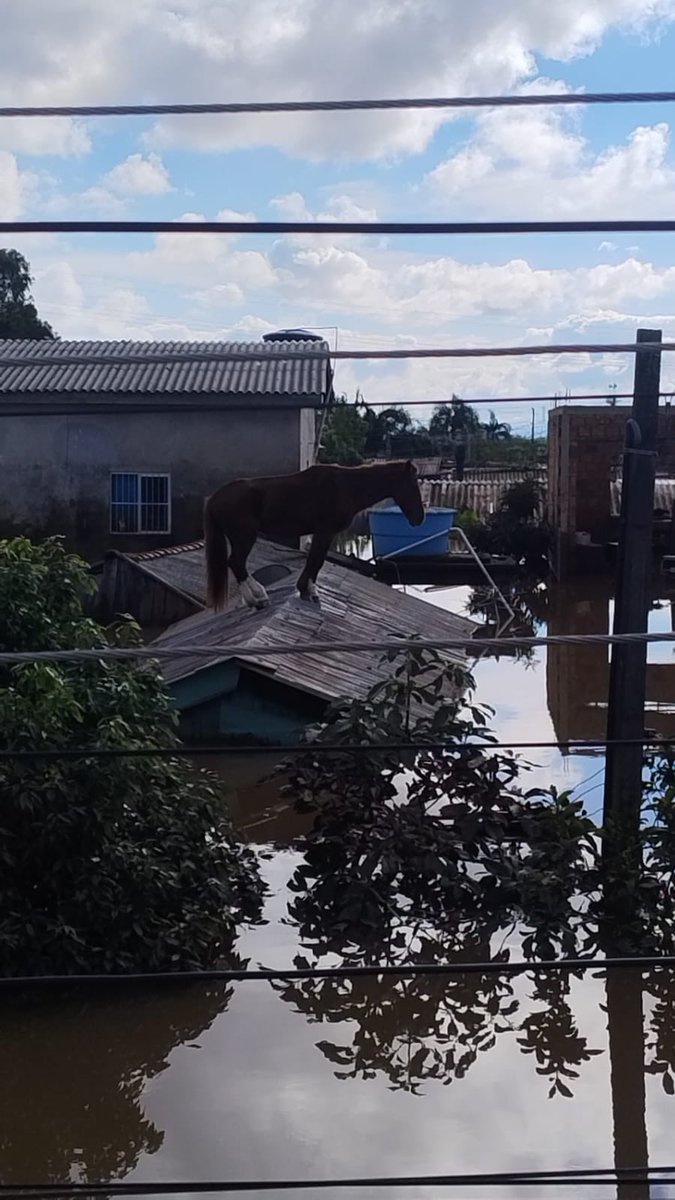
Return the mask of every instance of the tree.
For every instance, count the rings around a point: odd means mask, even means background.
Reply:
[[[405,408],[398,406],[393,406],[381,410],[370,423],[370,428],[366,445],[366,454],[371,455],[386,452],[392,439],[412,434],[414,429],[412,418]]]
[[[511,426],[505,423],[499,422],[493,410],[489,412],[489,419],[482,427],[485,433],[486,439],[493,442],[498,441],[507,441],[511,440]]]
[[[229,950],[238,920],[257,915],[262,889],[254,857],[237,842],[216,778],[176,757],[98,757],[86,753],[90,748],[178,747],[175,709],[155,663],[92,660],[30,663],[0,670],[0,748],[15,751],[67,751],[83,748],[82,756],[1,760],[0,764],[0,975],[198,968],[211,965]],[[111,645],[140,646],[140,631],[127,620],[109,633],[83,615],[83,601],[93,586],[85,563],[64,551],[59,538],[37,545],[23,538],[0,542],[0,651],[98,649]]]
[[[342,465],[359,465],[363,460],[368,434],[368,423],[358,399],[353,403],[349,403],[346,396],[339,396],[335,401],[326,421],[321,439],[319,454],[320,462],[335,463]]]
[[[454,394],[449,404],[436,405],[429,426],[429,432],[433,438],[453,439],[459,436],[466,436],[479,433],[481,429],[480,421],[476,412],[472,407]]]
[[[0,339],[53,339],[55,335],[50,325],[39,317],[30,290],[33,281],[28,262],[18,251],[10,249],[0,249]]]

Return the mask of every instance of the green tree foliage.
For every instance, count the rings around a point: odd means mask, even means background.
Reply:
[[[349,966],[507,962],[512,953],[527,960],[592,957],[599,953],[672,953],[675,903],[674,839],[675,754],[656,754],[645,772],[646,821],[641,840],[638,878],[606,869],[601,832],[572,793],[521,787],[526,764],[495,744],[487,725],[488,713],[460,691],[473,685],[470,676],[422,647],[401,657],[392,678],[373,687],[366,698],[333,706],[303,755],[286,764],[287,791],[298,809],[315,814],[305,856],[292,877],[289,914],[298,929],[304,953],[294,959],[299,969],[332,963],[336,954]],[[534,989],[522,1008],[512,980],[497,971],[407,976],[404,970],[393,976],[289,980],[272,985],[282,998],[311,1021],[325,1023],[325,1034],[315,1045],[338,1079],[383,1079],[393,1089],[418,1093],[422,1087],[463,1079],[480,1056],[512,1037],[532,1066],[533,1076],[552,1098],[567,1100],[586,1065],[601,1052],[584,1038],[572,1011],[571,973],[528,977]],[[644,989],[657,1001],[646,1032],[647,1071],[661,1077],[665,1093],[675,1092],[675,1040],[673,1036],[673,992],[663,971],[644,978]],[[350,753],[349,745],[381,744],[378,756]],[[315,752],[323,739],[340,749],[326,756]],[[414,744],[404,752],[386,748],[402,740]],[[643,1027],[630,1033],[643,1042]]]
[[[28,262],[18,251],[10,249],[0,249],[0,339],[53,339],[55,335],[50,325],[39,318],[30,290],[33,281],[31,276]]]
[[[548,555],[552,542],[552,532],[546,521],[541,517],[544,501],[543,486],[534,478],[526,478],[515,483],[505,490],[497,510],[486,521],[472,525],[470,536],[477,549],[486,553],[511,555],[529,570],[536,573],[547,569]],[[464,521],[465,530],[468,524]]]
[[[499,421],[494,413],[491,409],[488,421],[484,423],[482,427],[484,431],[486,439],[491,442],[501,442],[510,441],[511,437],[511,429],[510,425]]]
[[[369,428],[363,407],[358,400],[351,404],[345,396],[339,396],[336,400],[326,421],[322,435],[319,456],[320,462],[333,463],[349,466],[363,463]]]
[[[466,438],[470,435],[478,435],[481,431],[481,426],[479,418],[475,410],[468,404],[453,394],[450,403],[435,406],[429,425],[429,432],[432,437],[451,440],[460,437]]]
[[[206,967],[228,951],[238,919],[257,915],[262,888],[254,859],[236,840],[216,779],[179,758],[83,756],[43,760],[10,758],[0,762],[0,975]],[[77,662],[34,662],[0,670],[0,748],[19,751],[178,746],[175,709],[155,663],[90,660]],[[0,542],[0,651],[96,649],[109,645],[139,646],[140,632],[127,620],[109,633],[83,615],[83,602],[93,586],[84,562],[66,554],[58,538],[36,546],[26,539]]]
[[[398,406],[394,406],[380,410],[369,419],[369,429],[366,447],[367,455],[372,456],[387,452],[388,447],[392,440],[411,435],[414,430],[413,420],[405,408]]]

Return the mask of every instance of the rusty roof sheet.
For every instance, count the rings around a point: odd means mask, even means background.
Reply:
[[[131,397],[174,396],[309,397],[320,399],[330,391],[331,377],[328,343],[315,341],[275,342],[147,342],[113,341],[4,340],[0,341],[0,395],[42,397]],[[283,356],[288,350],[297,353],[306,350],[315,357],[289,359]],[[128,356],[160,358],[158,362],[124,362]],[[194,355],[224,355],[222,360],[205,359],[194,361]],[[180,355],[192,356],[193,361],[181,361]],[[69,358],[79,361],[61,363],[55,360]],[[238,355],[235,360],[228,360],[227,355]]]

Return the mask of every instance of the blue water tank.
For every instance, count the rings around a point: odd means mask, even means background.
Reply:
[[[454,523],[454,518],[457,510],[443,507],[434,507],[426,509],[424,523],[415,527],[410,524],[398,506],[392,505],[386,507],[369,510],[368,516],[374,556],[378,558],[393,554],[397,556],[426,556],[444,554],[448,549],[448,534]]]

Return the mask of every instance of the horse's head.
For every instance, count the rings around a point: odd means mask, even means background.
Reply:
[[[425,513],[419,485],[417,470],[412,460],[399,464],[392,492],[392,497],[412,526],[419,526],[424,521]]]

